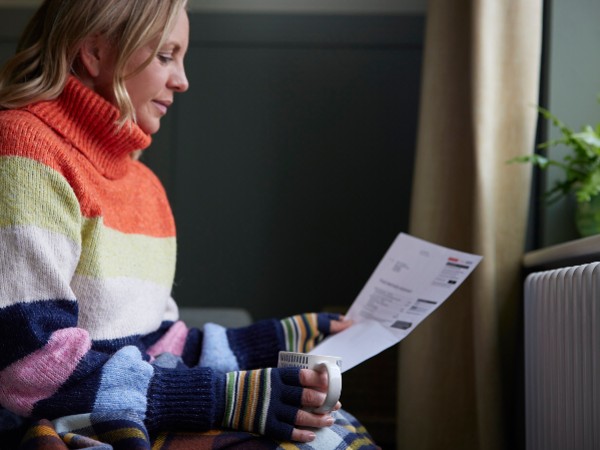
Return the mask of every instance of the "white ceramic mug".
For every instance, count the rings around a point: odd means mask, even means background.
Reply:
[[[322,406],[313,409],[313,412],[320,413],[326,413],[332,411],[340,397],[342,385],[341,367],[342,361],[341,357],[332,356],[318,355],[296,352],[279,351],[278,368],[293,367],[311,369],[318,371],[326,371],[328,375],[328,389],[326,394],[326,398]]]

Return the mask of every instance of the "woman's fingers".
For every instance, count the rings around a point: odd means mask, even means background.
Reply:
[[[316,408],[322,406],[325,400],[328,386],[328,381],[327,372],[321,372],[309,369],[300,369],[300,383],[306,389],[303,389],[301,403],[303,407],[310,408]],[[336,411],[341,408],[341,404],[338,400],[332,411]]]
[[[292,432],[291,439],[292,441],[303,442],[303,443],[312,442],[316,437],[315,433],[313,431],[294,428]]]
[[[309,412],[305,410],[299,410],[296,419],[295,425],[299,427],[321,428],[330,426],[334,424],[334,419],[331,415],[327,414],[317,414]]]
[[[330,333],[333,334],[338,333],[348,328],[353,324],[353,320],[345,320],[343,316],[338,320],[332,320],[330,323]]]
[[[314,431],[304,429],[304,427],[313,428],[313,429],[332,426],[335,420],[330,414],[316,414],[303,410],[299,410],[296,419],[296,426],[301,428],[295,428],[292,432],[292,440],[302,442],[310,442],[316,438]]]
[[[297,414],[295,423],[295,427],[292,433],[292,440],[300,442],[312,442],[316,437],[315,432],[304,427],[315,429],[332,426],[334,422],[334,418],[329,414],[317,414],[310,411],[313,409],[319,407],[323,404],[325,400],[328,383],[327,373],[308,369],[300,369],[300,383],[304,387],[301,402],[304,409],[300,409]],[[338,401],[333,410],[336,411],[342,407]]]
[[[331,415],[327,414],[316,414],[303,410],[299,410],[296,421],[296,426],[304,428],[306,427],[311,428],[320,428],[329,427],[333,425],[335,420]]]
[[[322,391],[326,391],[328,386],[328,379],[326,371],[318,371],[310,369],[301,369],[299,375],[300,379],[300,383],[303,387],[307,388],[311,388]]]
[[[325,401],[326,393],[312,389],[305,388],[302,393],[302,399],[301,401],[302,407],[309,408],[317,408],[321,406]]]

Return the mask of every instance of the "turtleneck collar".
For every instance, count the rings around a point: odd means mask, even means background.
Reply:
[[[26,108],[55,130],[90,160],[99,172],[104,176],[110,179],[117,179],[125,175],[132,160],[130,154],[134,151],[147,148],[151,142],[150,136],[144,133],[136,124],[129,122],[119,128],[116,123],[120,115],[118,109],[102,97],[84,85],[74,76],[70,76],[62,93],[56,100],[44,101],[30,105]]]

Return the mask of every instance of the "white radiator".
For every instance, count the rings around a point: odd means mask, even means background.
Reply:
[[[600,449],[600,262],[532,273],[526,278],[524,288],[525,404],[526,450],[577,450]]]

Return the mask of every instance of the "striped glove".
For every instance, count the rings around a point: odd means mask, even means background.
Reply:
[[[308,352],[327,336],[330,334],[330,325],[332,320],[339,320],[341,316],[339,314],[327,313],[305,313],[307,314],[296,315],[280,320],[283,329],[285,350],[297,352]]]
[[[302,390],[298,368],[270,368],[257,370],[230,372],[226,374],[226,383],[225,392],[226,398],[225,411],[222,423],[223,427],[252,432],[282,440],[290,440],[298,411],[301,405]]]
[[[330,334],[330,321],[339,319],[341,315],[325,313],[309,313],[290,317],[280,320],[274,319],[262,320],[245,327],[227,329],[219,325],[209,323],[204,325],[203,334],[196,330],[196,336],[195,340],[188,337],[188,341],[197,346],[201,341],[201,353],[199,357],[199,365],[226,372],[273,367],[277,365],[278,352],[282,350],[290,351],[307,352],[325,337]],[[198,355],[190,351],[184,351],[191,355],[185,363],[191,366],[196,364],[195,359]]]

